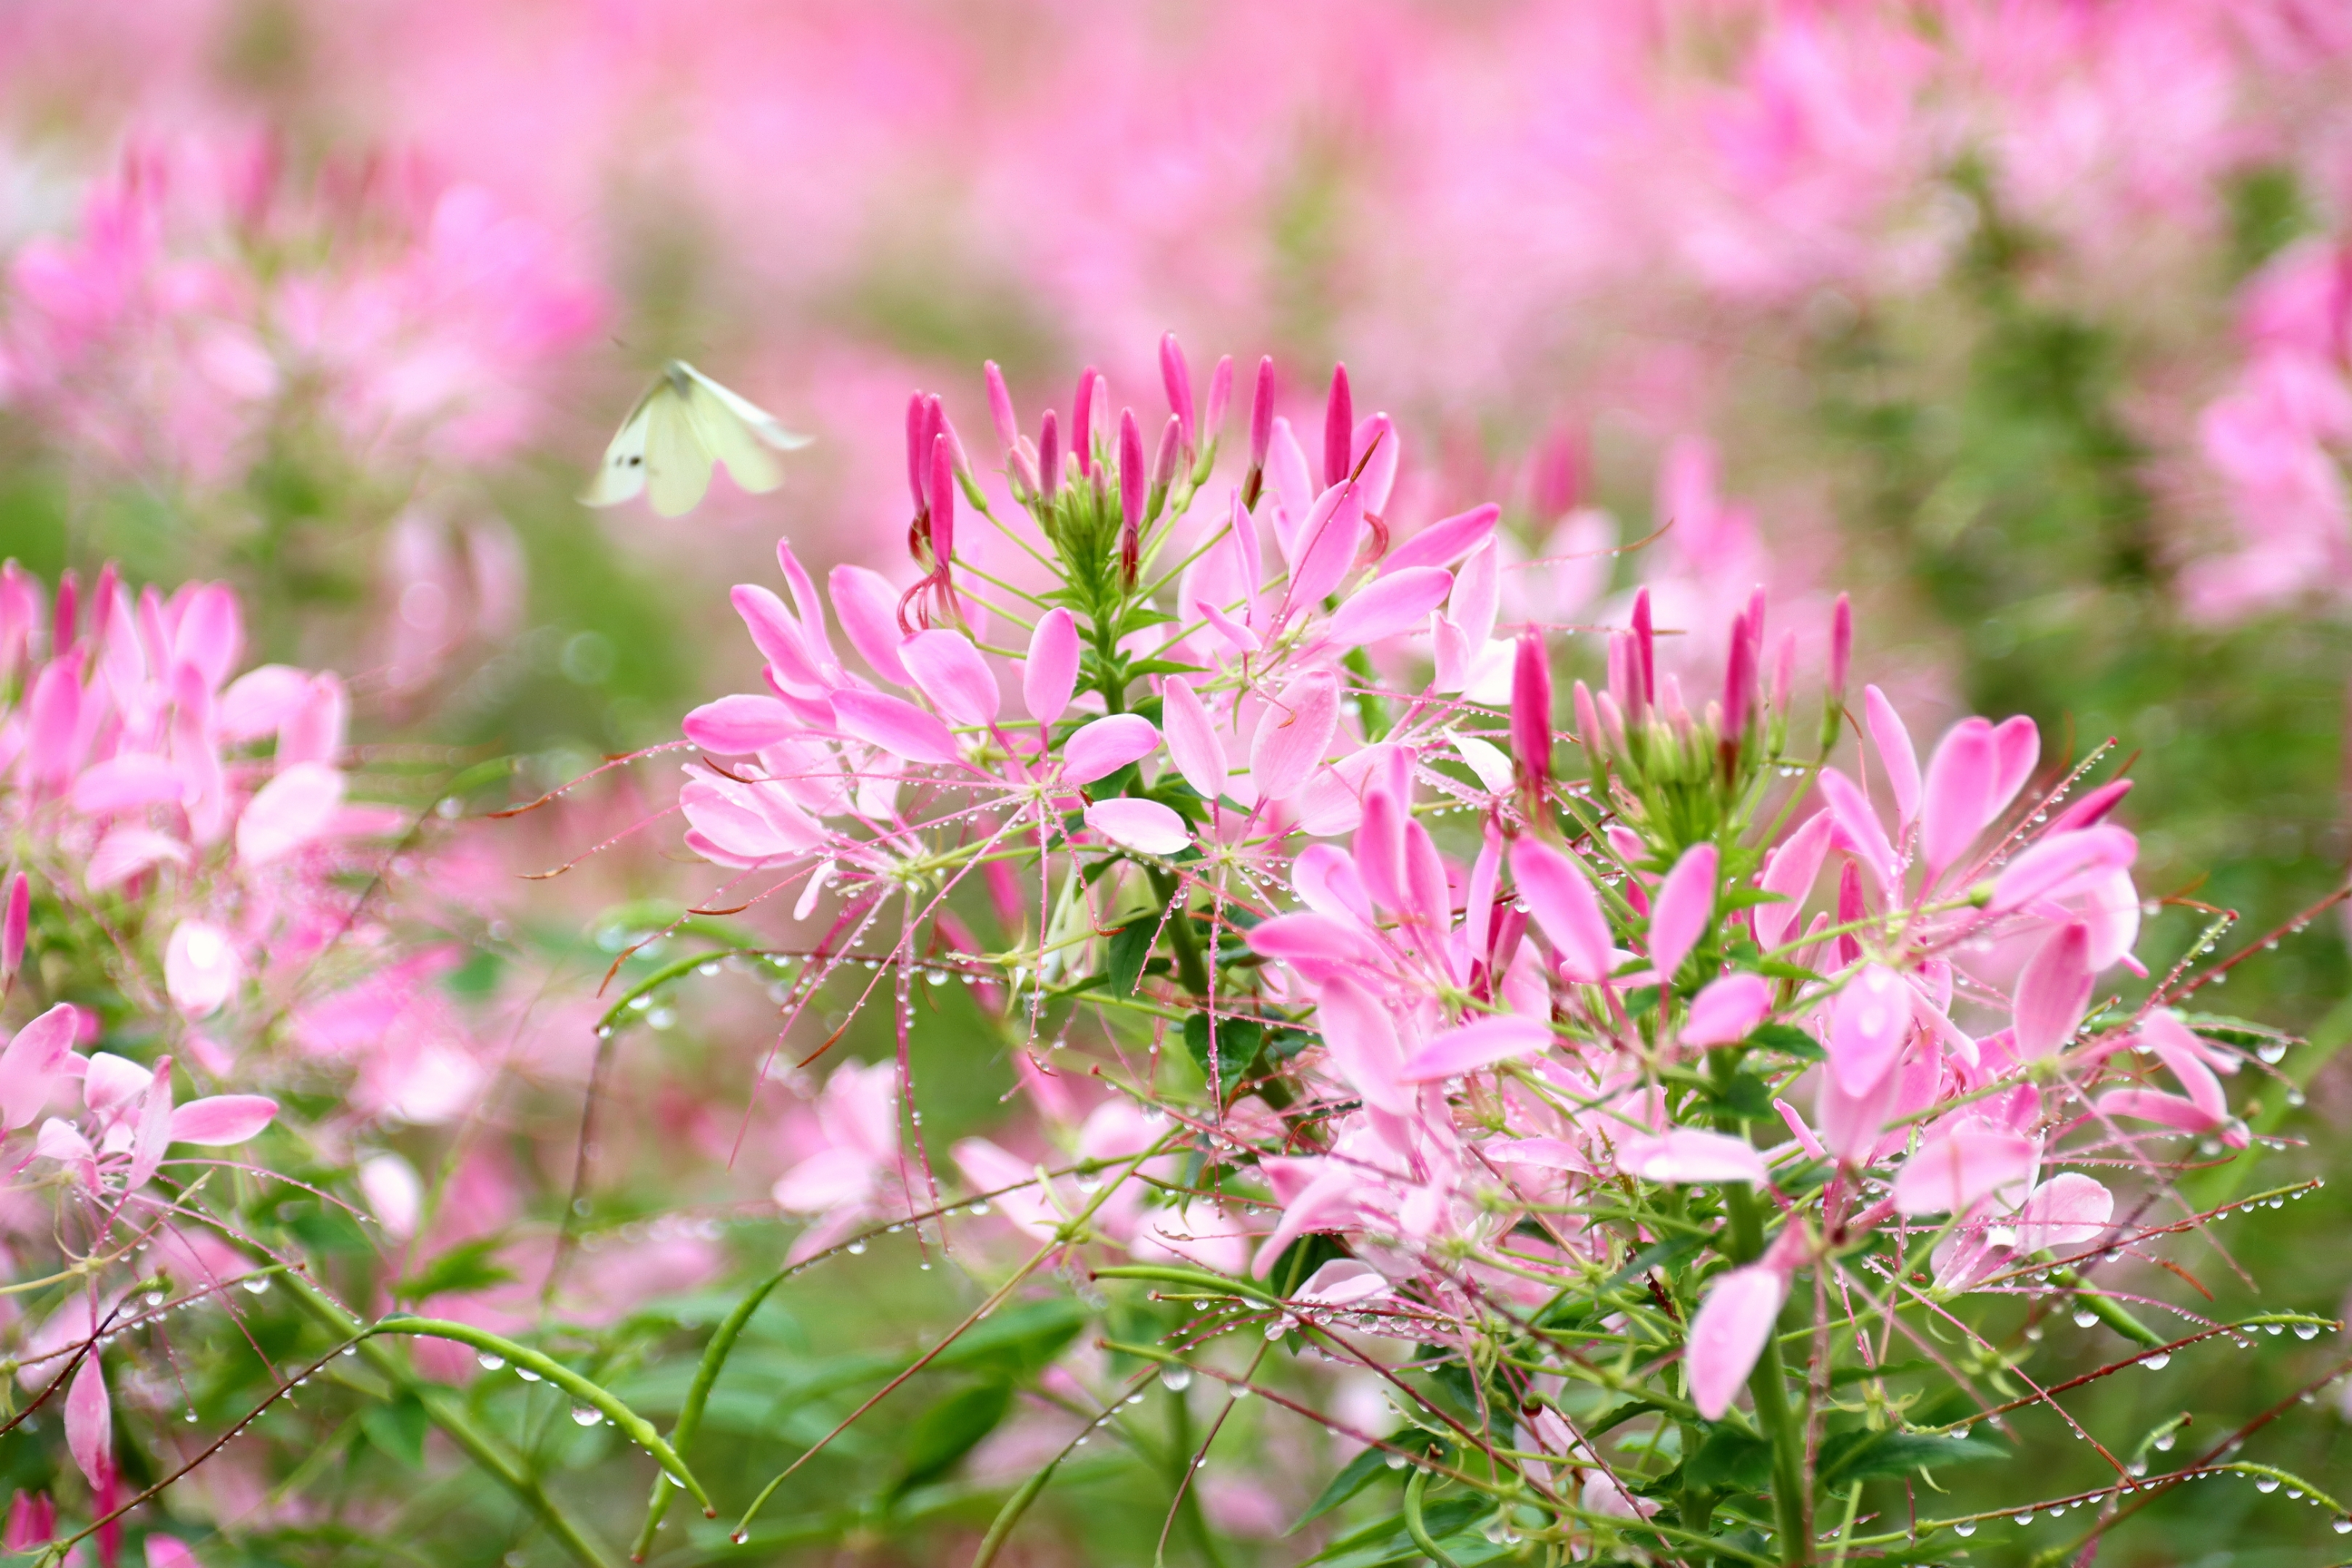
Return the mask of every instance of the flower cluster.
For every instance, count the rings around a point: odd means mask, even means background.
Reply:
[[[893,982],[898,1060],[837,1069],[823,1101],[830,1144],[778,1185],[786,1210],[819,1215],[797,1258],[892,1213],[938,1239],[943,1181],[898,1139],[917,976],[984,976],[988,1009],[1079,1183],[979,1141],[953,1151],[966,1185],[1041,1247],[1015,1279],[1055,1256],[1219,1308],[1138,1355],[1215,1369],[1214,1340],[1244,1324],[1386,1380],[1403,1428],[1351,1435],[1413,1463],[1402,1518],[1424,1552],[1440,1490],[1454,1526],[1581,1552],[1732,1550],[1811,1562],[1823,1499],[1844,1507],[1841,1552],[1974,1531],[1979,1514],[1857,1532],[1862,1483],[2005,1453],[1969,1427],[2019,1407],[1985,1372],[2006,1353],[1972,1300],[2019,1295],[2111,1326],[2148,1363],[2224,1326],[2166,1301],[2186,1333],[2151,1328],[2137,1269],[2171,1227],[2142,1216],[2199,1153],[2249,1146],[2221,1084],[2246,1063],[2244,1026],[2183,1010],[2190,979],[2142,984],[2135,836],[2113,820],[2130,781],[2090,782],[2104,758],[2048,760],[2032,720],[1960,720],[1926,756],[1877,686],[1849,703],[1850,611],[1831,615],[1818,721],[1799,720],[1798,638],[1769,635],[1761,589],[1666,671],[1651,596],[1640,592],[1558,721],[1551,645],[1539,627],[1498,625],[1495,507],[1405,530],[1388,515],[1399,456],[1389,420],[1356,417],[1344,370],[1326,403],[1318,462],[1275,412],[1270,363],[1256,376],[1245,461],[1209,507],[1230,373],[1221,362],[1201,421],[1174,339],[1161,345],[1170,415],[1154,451],[1093,372],[1027,435],[992,366],[990,396],[1016,514],[1000,515],[934,398],[908,407],[914,584],[837,567],[829,604],[864,671],[837,654],[815,584],[782,545],[791,604],[756,584],[735,590],[770,689],[714,701],[688,717],[687,843],[731,873],[728,904],[784,899],[817,938],[783,1004],[788,1032],[818,989],[848,972],[857,1001]],[[1066,1065],[1043,1064],[1091,1013],[1107,1099],[1080,1121]],[[958,544],[982,528],[1022,552],[1027,573]],[[1486,665],[1507,671],[1505,701],[1478,700]],[[966,922],[992,904],[993,949]],[[1919,1389],[1908,1350],[1939,1370]]]

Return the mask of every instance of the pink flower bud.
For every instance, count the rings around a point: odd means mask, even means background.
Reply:
[[[1843,706],[1847,684],[1853,644],[1853,625],[1850,597],[1841,593],[1833,606],[1828,671],[1828,687],[1833,705]]]
[[[1020,434],[1009,391],[996,362],[985,362],[984,372],[990,410],[1002,449],[1008,458],[1019,449]]]
[[[1577,727],[1577,739],[1589,753],[1598,756],[1604,742],[1600,719],[1591,690],[1583,680],[1580,679],[1574,683],[1572,697]]]
[[[1102,379],[1098,371],[1090,365],[1081,373],[1074,400],[1072,421],[1072,448],[1077,461],[1079,475],[1091,478],[1093,472],[1092,458],[1093,416],[1097,390]]]
[[[929,445],[926,439],[928,411],[927,401],[923,394],[917,392],[910,395],[906,412],[907,469],[912,501],[918,514],[927,510],[927,495]]]
[[[1139,532],[1145,508],[1147,483],[1139,426],[1130,408],[1121,410],[1118,448],[1118,479],[1120,489],[1122,525],[1121,545],[1122,565],[1130,583],[1134,580],[1135,563],[1130,558],[1139,550]]]
[[[1025,501],[1039,491],[1040,478],[1036,464],[1024,442],[1011,448],[1007,462],[1007,479],[1016,500]]]
[[[1173,418],[1177,422],[1181,447],[1188,454],[1194,449],[1196,412],[1188,364],[1175,334],[1171,331],[1164,334],[1160,344],[1160,364],[1165,390]]]
[[[78,638],[79,583],[77,575],[70,568],[61,574],[57,588],[52,625],[52,652],[61,654],[72,647]]]
[[[1539,632],[1530,629],[1521,633],[1516,651],[1513,676],[1510,728],[1514,752],[1524,783],[1532,791],[1540,794],[1551,780],[1551,746],[1552,680],[1544,643]]]
[[[1351,394],[1344,363],[1336,365],[1327,404],[1324,470],[1326,486],[1336,485],[1347,479],[1350,471],[1354,427]]]
[[[1049,500],[1058,493],[1062,477],[1062,464],[1057,417],[1055,410],[1048,408],[1042,416],[1038,447],[1038,466],[1040,491]]]
[[[956,496],[954,452],[950,437],[943,432],[934,438],[930,468],[930,542],[935,562],[943,566],[952,559]]]
[[[1724,744],[1736,747],[1747,726],[1750,694],[1755,683],[1754,644],[1746,615],[1735,618],[1725,677],[1722,700]]]
[[[13,979],[21,966],[27,941],[29,916],[29,881],[26,873],[20,870],[11,879],[4,923],[0,923],[0,980]]]
[[[1171,415],[1163,429],[1154,458],[1150,483],[1150,492],[1155,497],[1164,495],[1173,482],[1180,458],[1190,447],[1189,439],[1181,429],[1178,417]]]
[[[1203,448],[1213,447],[1220,440],[1233,390],[1234,370],[1232,355],[1221,356],[1213,370],[1205,408],[1198,436],[1199,446]]]
[[[1634,663],[1631,673],[1637,678],[1642,699],[1649,704],[1657,700],[1652,604],[1649,590],[1644,587],[1637,591],[1632,611],[1631,625],[1633,639]]]
[[[1261,359],[1255,380],[1250,416],[1249,468],[1254,473],[1261,472],[1265,467],[1270,448],[1275,411],[1274,363],[1270,355]]]

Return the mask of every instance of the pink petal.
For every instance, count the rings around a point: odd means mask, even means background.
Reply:
[[[1899,826],[1907,826],[1919,812],[1922,782],[1913,743],[1897,712],[1877,686],[1865,686],[1866,724],[1895,804]]]
[[[1675,1129],[1661,1136],[1627,1137],[1620,1146],[1617,1163],[1620,1169],[1641,1179],[1670,1184],[1743,1183],[1762,1185],[1769,1177],[1760,1152],[1743,1140],[1725,1134],[1694,1129]]]
[[[2222,1123],[2189,1100],[2165,1092],[2150,1089],[2119,1089],[2103,1093],[2095,1103],[2101,1115],[2148,1121],[2188,1132],[2206,1132]]]
[[[1214,605],[1201,600],[1195,600],[1194,608],[1212,626],[1233,652],[1244,654],[1257,652],[1263,646],[1263,640],[1245,625],[1232,618]]]
[[[1789,1279],[1771,1264],[1759,1263],[1730,1270],[1714,1282],[1691,1321],[1686,1352],[1686,1371],[1691,1396],[1701,1415],[1709,1420],[1721,1420],[1752,1371],[1789,1293]]]
[[[1391,1284],[1376,1268],[1354,1259],[1334,1259],[1318,1268],[1289,1300],[1328,1307],[1349,1307],[1384,1298],[1393,1292]]]
[[[2015,1224],[2017,1254],[2027,1257],[2061,1248],[2084,1247],[2096,1240],[2105,1228],[2114,1210],[2114,1195],[2101,1183],[2083,1173],[2061,1173],[2034,1189],[2021,1209]]]
[[[240,816],[236,829],[237,856],[247,864],[257,866],[280,859],[326,833],[342,802],[345,780],[339,771],[321,763],[302,763],[284,770],[257,793]]]
[[[2071,922],[2053,934],[2025,964],[2015,985],[2013,1016],[2016,1048],[2021,1059],[2031,1061],[2058,1053],[2083,1019],[2094,990],[2094,976],[2087,961],[2089,933],[2080,921]]]
[[[140,1120],[131,1147],[131,1162],[125,1177],[126,1191],[135,1191],[152,1176],[167,1151],[173,1113],[171,1056],[160,1057],[142,1105]]]
[[[1322,981],[1350,965],[1377,963],[1381,952],[1360,925],[1318,912],[1299,911],[1269,918],[1246,932],[1250,950],[1272,961],[1297,968],[1309,981]]]
[[[994,673],[969,638],[953,630],[940,628],[917,632],[901,645],[900,657],[918,688],[950,723],[960,726],[984,726],[994,721],[1001,709],[1001,696]]]
[[[1768,949],[1780,946],[1800,917],[1830,846],[1834,816],[1827,808],[1813,814],[1773,852],[1759,881],[1766,891],[1782,895],[1787,901],[1756,906],[1752,912],[1753,928],[1759,944]]]
[[[0,1053],[0,1125],[10,1133],[29,1124],[45,1108],[60,1067],[64,1065],[78,1037],[79,1023],[77,1009],[69,1003],[56,1004],[17,1031]]]
[[[1537,1137],[1513,1140],[1494,1140],[1480,1146],[1486,1158],[1498,1163],[1532,1165],[1540,1168],[1589,1173],[1591,1163],[1579,1146],[1559,1138]]]
[[[1494,535],[1501,512],[1498,505],[1490,502],[1433,522],[1391,552],[1381,563],[1383,577],[1415,568],[1450,566],[1486,542]]]
[[[1364,515],[1362,489],[1357,483],[1343,479],[1322,492],[1300,525],[1293,557],[1297,563],[1282,611],[1286,621],[1306,608],[1316,606],[1343,581],[1358,552]]]
[[[1213,721],[1188,681],[1180,677],[1171,677],[1162,688],[1162,720],[1171,757],[1181,775],[1203,799],[1215,800],[1224,792],[1228,769],[1226,755]]]
[[[1121,797],[1096,802],[1084,813],[1087,825],[1117,844],[1145,853],[1164,856],[1179,853],[1192,842],[1181,816],[1160,803],[1142,799]]]
[[[904,635],[896,617],[900,593],[877,573],[864,567],[841,564],[829,573],[828,583],[834,608],[851,644],[879,676],[903,686],[913,684],[898,649]]]
[[[822,695],[830,684],[808,647],[799,622],[772,591],[756,584],[737,584],[730,592],[730,600],[748,629],[755,647],[778,680],[797,696],[811,697]]]
[[[1991,725],[1973,716],[1954,725],[1942,738],[1929,762],[1923,792],[1920,822],[1920,857],[1927,877],[1932,879],[1960,858],[1999,809],[1992,804],[1999,763]]]
[[[151,805],[179,802],[185,787],[184,775],[169,759],[158,755],[136,752],[121,754],[84,770],[75,780],[68,799],[73,809],[85,816],[100,816],[127,811]]]
[[[1707,984],[1692,1001],[1678,1036],[1684,1045],[1702,1047],[1734,1044],[1747,1037],[1770,1012],[1773,987],[1759,976],[1743,973],[1725,976]]]
[[[937,764],[953,763],[961,758],[951,731],[939,717],[905,700],[884,693],[845,689],[833,694],[836,722],[844,732],[908,761]]]
[[[1650,956],[1663,984],[1668,983],[1713,921],[1719,855],[1713,842],[1703,842],[1688,848],[1662,881],[1653,906],[1649,936]]]
[[[1456,1077],[1505,1061],[1523,1059],[1540,1053],[1554,1044],[1555,1037],[1548,1026],[1531,1019],[1511,1016],[1490,1016],[1443,1032],[1412,1054],[1397,1076],[1402,1082],[1420,1083]]]
[[[1118,714],[1093,721],[1073,732],[1062,745],[1062,782],[1074,786],[1091,783],[1150,754],[1159,746],[1160,731],[1147,720],[1137,714]]]
[[[1997,817],[2007,808],[2032,774],[2039,758],[2039,731],[2031,718],[2021,714],[2002,721],[1992,732],[1996,768],[1986,820]]]
[[[1522,837],[1512,846],[1509,861],[1519,897],[1555,949],[1570,979],[1585,984],[1605,982],[1613,965],[1612,934],[1591,883],[1577,858],[1535,838]]]
[[[1371,1108],[1402,1116],[1412,1114],[1418,1095],[1401,1078],[1404,1051],[1396,1033],[1396,1011],[1386,1002],[1343,975],[1326,981],[1321,988],[1318,1016],[1324,1046],[1333,1068]]]
[[[2023,1134],[1967,1121],[1925,1144],[1904,1164],[1894,1184],[1892,1198],[1898,1212],[1913,1216],[1941,1213],[1965,1213],[1979,1201],[2005,1188],[2030,1183],[2040,1154],[2039,1142]]]
[[[258,1134],[272,1121],[279,1108],[275,1100],[257,1095],[225,1095],[201,1098],[172,1111],[170,1121],[169,1142],[219,1147],[243,1142]]]
[[[1328,671],[1317,671],[1289,685],[1279,697],[1269,701],[1253,736],[1250,763],[1252,780],[1261,803],[1286,798],[1303,784],[1328,749],[1338,728],[1339,692],[1336,678]]]
[[[1998,916],[2045,898],[2063,899],[2105,878],[2106,873],[2129,867],[2137,857],[2137,838],[2126,830],[2111,825],[2049,836],[2015,856],[1996,881],[1987,913]]]
[[[1874,963],[1859,972],[1837,995],[1827,1049],[1829,1068],[1848,1096],[1862,1096],[1882,1082],[1896,1065],[1912,1025],[1912,994],[1900,978],[1884,967]]]
[[[1075,618],[1069,609],[1058,606],[1041,618],[1033,635],[1022,673],[1024,707],[1033,720],[1049,725],[1058,721],[1070,704],[1079,669],[1081,651]]]
[[[1356,868],[1365,891],[1376,906],[1391,912],[1402,912],[1407,906],[1404,829],[1406,816],[1387,788],[1374,787],[1367,792],[1353,842]]]
[[[102,1493],[110,1489],[112,1470],[110,1402],[97,1347],[89,1347],[76,1371],[66,1397],[64,1417],[68,1446],[73,1459],[93,1489]]]
[[[1881,890],[1891,893],[1899,887],[1899,869],[1895,851],[1864,793],[1853,781],[1836,769],[1822,769],[1816,781],[1835,820],[1866,864]]]
[[[1444,601],[1453,586],[1453,574],[1435,566],[1408,568],[1384,575],[1353,595],[1340,605],[1329,623],[1328,635],[1338,643],[1353,647],[1382,640],[1413,627]]]
[[[194,919],[182,921],[173,930],[167,943],[165,958],[166,990],[173,1004],[189,1018],[201,1018],[219,1010],[234,994],[242,977],[243,966],[229,933],[211,922]]]
[[[721,755],[745,756],[804,731],[791,709],[776,698],[751,694],[725,696],[690,710],[681,727],[687,739],[706,751]]]

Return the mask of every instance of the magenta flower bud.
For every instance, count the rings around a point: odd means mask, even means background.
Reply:
[[[1767,595],[1764,587],[1759,584],[1752,590],[1746,612],[1748,634],[1760,658],[1766,618]]]
[[[1042,494],[1049,500],[1056,495],[1060,487],[1062,469],[1057,417],[1055,410],[1048,408],[1042,416],[1037,462]]]
[[[1325,485],[1339,484],[1348,478],[1351,468],[1354,424],[1351,395],[1344,363],[1336,366],[1328,399],[1325,435]]]
[[[1182,450],[1189,447],[1178,417],[1171,415],[1163,429],[1154,458],[1150,483],[1150,493],[1155,501],[1163,496],[1172,484]]]
[[[1611,635],[1607,652],[1608,692],[1631,724],[1638,728],[1647,722],[1650,706],[1643,690],[1638,670],[1638,658],[1633,633],[1622,632]]]
[[[1164,386],[1171,412],[1179,426],[1180,438],[1183,448],[1188,454],[1194,449],[1195,431],[1195,407],[1188,364],[1175,333],[1164,333],[1160,344],[1160,363]]]
[[[1655,703],[1657,691],[1654,669],[1654,640],[1651,600],[1648,589],[1644,587],[1637,591],[1632,612],[1632,626],[1635,660],[1633,673],[1637,677],[1640,694],[1644,702]]]
[[[1213,370],[1200,433],[1200,446],[1213,448],[1220,439],[1232,395],[1234,371],[1232,356],[1221,356]]]
[[[1794,633],[1784,633],[1777,647],[1771,681],[1770,707],[1777,713],[1786,712],[1792,690],[1796,652],[1796,637]]]
[[[1747,725],[1751,694],[1755,685],[1755,647],[1749,619],[1745,614],[1735,617],[1726,670],[1721,705],[1723,715],[1722,738],[1725,747],[1735,748]]]
[[[26,873],[20,870],[11,879],[4,923],[0,921],[0,980],[12,980],[20,968],[26,946],[29,921],[29,881]]]
[[[1529,628],[1519,636],[1513,671],[1510,730],[1513,746],[1523,783],[1539,797],[1550,781],[1552,680],[1541,633]]]
[[[1089,365],[1081,374],[1074,400],[1072,429],[1072,449],[1076,458],[1080,477],[1091,477],[1093,473],[1092,454],[1092,422],[1097,389],[1102,379],[1098,371]]]
[[[1002,449],[1008,458],[1018,449],[1020,434],[1008,388],[996,362],[985,362],[984,372],[990,410]]]
[[[1852,610],[1848,595],[1840,594],[1833,607],[1829,659],[1828,684],[1832,702],[1842,706],[1847,684],[1853,641]]]
[[[927,509],[929,446],[926,439],[927,403],[924,395],[919,391],[910,395],[905,418],[908,476],[914,508],[919,514]]]
[[[1135,530],[1140,527],[1149,480],[1145,468],[1139,426],[1131,409],[1121,409],[1118,446],[1118,479],[1120,487],[1122,521],[1127,530]]]
[[[953,528],[956,511],[953,445],[950,436],[942,433],[934,438],[930,468],[930,542],[935,562],[942,571],[952,557]]]
[[[1257,369],[1250,413],[1249,463],[1251,473],[1262,473],[1269,454],[1275,409],[1274,362],[1270,356],[1264,356]]]
[[[937,418],[935,433],[948,441],[952,459],[951,473],[959,478],[969,479],[972,471],[967,454],[950,420],[945,414],[939,399],[935,397],[931,401]]]

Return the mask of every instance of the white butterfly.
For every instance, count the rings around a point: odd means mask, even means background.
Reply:
[[[653,510],[667,518],[689,512],[707,493],[714,463],[724,463],[737,487],[750,493],[765,493],[781,484],[782,473],[768,450],[787,451],[807,445],[812,437],[787,430],[768,413],[684,362],[672,359],[629,415],[606,449],[598,476],[579,500],[592,507],[612,507],[648,490]]]

